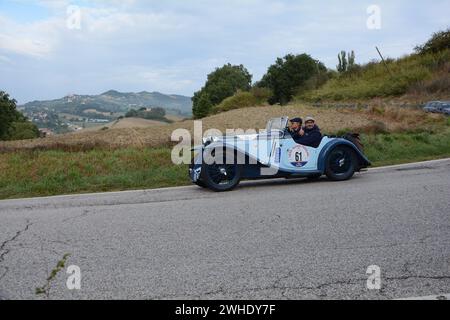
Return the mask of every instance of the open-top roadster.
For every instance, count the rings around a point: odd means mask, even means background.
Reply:
[[[360,146],[348,139],[326,136],[322,138],[320,145],[316,148],[297,144],[292,137],[287,127],[289,119],[288,117],[269,119],[265,130],[261,133],[216,137],[208,137],[203,139],[203,144],[193,148],[194,154],[189,170],[190,177],[194,183],[202,187],[206,187],[216,191],[229,191],[236,187],[242,179],[260,179],[284,177],[306,177],[314,180],[325,174],[330,180],[339,181],[350,179],[357,172],[370,166],[370,162],[363,153]]]

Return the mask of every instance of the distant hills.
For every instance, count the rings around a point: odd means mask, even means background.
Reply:
[[[114,90],[110,90],[99,95],[69,95],[60,99],[41,101],[32,101],[18,107],[28,112],[50,111],[57,113],[63,113],[75,115],[83,115],[87,112],[106,113],[125,113],[131,109],[138,109],[144,107],[160,107],[165,109],[167,114],[186,116],[192,115],[192,102],[190,97],[179,95],[169,95],[156,92],[150,92],[144,91],[137,93],[124,93]]]

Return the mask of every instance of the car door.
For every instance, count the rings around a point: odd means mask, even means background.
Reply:
[[[298,171],[317,170],[317,156],[318,149],[296,143],[292,137],[288,136],[281,140],[279,145],[276,149],[275,153],[279,158],[278,164],[281,170],[292,171]],[[274,162],[278,159],[274,158]]]

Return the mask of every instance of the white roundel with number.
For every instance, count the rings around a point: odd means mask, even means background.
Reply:
[[[293,166],[297,167],[301,167],[305,166],[308,162],[310,157],[310,154],[306,147],[302,145],[297,145],[288,151],[288,157],[289,161]]]

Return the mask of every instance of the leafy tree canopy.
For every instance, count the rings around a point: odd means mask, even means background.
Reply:
[[[288,103],[296,92],[306,83],[306,81],[315,75],[328,72],[325,65],[319,61],[314,59],[309,54],[304,54],[296,55],[290,54],[282,58],[277,58],[276,62],[268,68],[267,72],[256,86],[270,88],[274,95],[269,99],[269,103],[273,104],[277,103],[284,104]]]
[[[415,51],[420,54],[431,53],[435,53],[446,49],[450,49],[450,28],[447,29],[447,30],[434,33],[431,37],[425,44],[421,45],[415,47]]]
[[[195,93],[192,99],[193,103],[193,113],[195,118],[200,118],[206,116],[211,111],[212,107],[221,103],[225,99],[235,94],[238,90],[247,91],[251,89],[252,76],[243,65],[235,65],[227,64],[222,67],[217,69],[208,75],[207,80],[203,88]]]
[[[16,100],[10,98],[8,94],[4,91],[0,91],[0,140],[25,139],[34,138],[39,136],[39,131],[35,125],[27,121],[26,117],[16,109]]]

